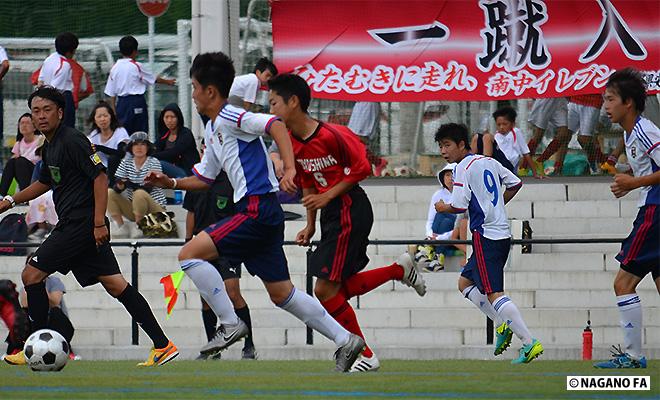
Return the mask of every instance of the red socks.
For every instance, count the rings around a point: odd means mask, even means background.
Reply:
[[[354,311],[352,307],[348,302],[341,289],[335,296],[325,301],[320,302],[323,306],[340,325],[350,332],[359,336],[364,339],[364,336],[361,330]],[[367,346],[362,354],[366,357],[371,357],[373,354],[372,350]]]
[[[355,296],[364,294],[391,280],[401,280],[403,277],[403,268],[395,263],[394,264],[387,266],[359,273],[352,276],[343,282],[342,286],[347,300]]]

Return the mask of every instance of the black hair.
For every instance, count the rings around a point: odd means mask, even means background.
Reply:
[[[32,123],[32,117],[31,113],[24,113],[19,117],[17,125],[17,129],[16,142],[20,142],[23,138],[23,134],[20,131],[20,122],[24,117],[30,118],[30,119]],[[40,133],[35,128],[35,134],[36,134]]]
[[[263,57],[259,59],[255,65],[253,73],[254,72],[258,72],[256,71],[262,72],[266,70],[269,70],[272,74],[274,76],[278,74],[278,71],[276,67],[273,62],[269,59],[265,57]]]
[[[311,99],[311,94],[309,86],[303,78],[294,74],[281,74],[283,75],[278,75],[268,81],[269,89],[275,92],[284,99],[287,103],[292,96],[297,96],[300,104],[301,110],[306,113]]]
[[[642,73],[635,69],[631,68],[627,68],[614,72],[610,77],[605,87],[611,89],[620,95],[623,103],[629,99],[631,99],[635,104],[635,109],[640,113],[644,112],[645,106],[647,85]]]
[[[60,109],[64,110],[65,106],[65,99],[61,92],[54,88],[50,86],[40,86],[29,96],[28,101],[28,106],[31,110],[31,105],[32,101],[35,97],[39,97],[53,101]]]
[[[119,42],[119,47],[120,53],[124,56],[129,57],[132,53],[138,49],[138,41],[132,36],[128,35],[121,38]]]
[[[435,141],[438,143],[445,139],[448,139],[454,142],[458,145],[462,141],[463,141],[467,150],[470,150],[470,142],[468,138],[468,130],[466,126],[462,124],[451,123],[447,123],[440,126],[435,135]]]
[[[59,34],[58,34],[55,40],[55,46],[57,53],[61,55],[65,55],[70,52],[75,52],[79,44],[78,37],[74,34],[70,32],[64,32]]]
[[[121,125],[114,111],[109,103],[105,101],[99,101],[92,110],[88,119],[88,123],[91,125],[92,130],[98,130],[100,134],[100,129],[97,125],[95,121],[95,115],[97,110],[101,108],[105,108],[110,116],[110,129],[114,132],[117,128],[121,126]]]
[[[165,114],[168,110],[174,113],[177,119],[177,130],[178,134],[182,134],[184,126],[184,117],[180,108],[176,103],[170,103],[165,106],[161,112],[159,116],[157,121],[158,125],[158,135],[162,137],[166,134],[169,130],[165,124],[164,119]]]
[[[206,53],[198,54],[193,61],[190,71],[190,77],[195,79],[204,87],[211,85],[216,87],[222,97],[227,98],[234,79],[235,73],[233,62],[228,56],[221,52],[212,52]]]
[[[517,114],[516,110],[512,107],[508,106],[505,106],[495,111],[492,115],[493,119],[495,119],[495,120],[499,117],[504,117],[509,121],[512,123],[515,123],[517,115]]]

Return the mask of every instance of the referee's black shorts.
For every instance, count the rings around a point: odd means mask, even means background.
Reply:
[[[109,242],[97,247],[94,237],[94,222],[93,211],[86,215],[74,218],[65,218],[60,220],[48,238],[38,248],[29,262],[32,266],[49,274],[56,272],[67,274],[70,270],[82,287],[89,286],[99,282],[97,277],[113,275],[122,273]],[[106,217],[106,226],[110,225]]]
[[[310,273],[316,277],[336,282],[341,282],[360,271],[368,264],[369,260],[367,253],[368,239],[373,223],[373,210],[365,191],[357,185],[345,194],[332,200],[321,212],[320,222],[321,228],[321,242],[311,256]]]

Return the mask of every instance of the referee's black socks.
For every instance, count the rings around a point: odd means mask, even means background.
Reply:
[[[28,301],[28,312],[31,323],[31,333],[41,329],[45,329],[47,326],[49,310],[49,302],[47,292],[46,293],[45,281],[25,286],[25,289]]]
[[[151,339],[155,348],[160,349],[166,347],[169,341],[155,318],[153,313],[149,305],[146,300],[135,288],[128,284],[126,288],[117,298],[124,306],[129,313]]]

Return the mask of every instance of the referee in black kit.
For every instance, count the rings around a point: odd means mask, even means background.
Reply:
[[[62,123],[65,104],[65,100],[61,93],[52,87],[42,86],[30,95],[28,102],[34,124],[45,136],[46,142],[42,150],[42,164],[38,180],[12,197],[6,195],[0,203],[0,214],[17,204],[29,201],[52,189],[55,206],[59,221],[52,233],[40,246],[21,273],[28,299],[28,312],[34,331],[48,327],[48,316],[49,304],[44,282],[47,276],[55,272],[66,274],[71,270],[79,283],[84,287],[100,282],[109,294],[118,299],[152,340],[154,347],[146,362],[138,364],[144,366],[158,366],[166,363],[179,355],[176,346],[166,337],[143,296],[125,280],[109,243],[108,221],[105,217],[107,202],[108,179],[102,162],[89,140],[80,132]],[[24,356],[22,352],[5,360],[11,364],[25,364]]]

